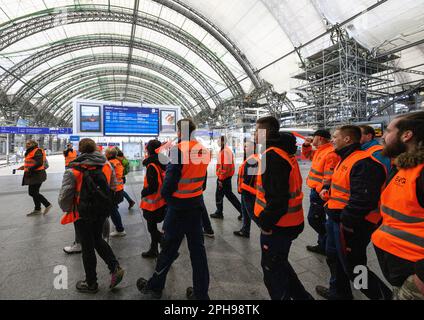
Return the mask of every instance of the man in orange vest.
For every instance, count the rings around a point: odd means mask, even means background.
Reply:
[[[385,166],[387,174],[391,171],[391,159],[382,155],[383,146],[381,146],[375,138],[376,134],[374,128],[370,126],[366,125],[360,125],[362,136],[360,141],[362,150],[366,151],[381,163]]]
[[[358,266],[362,267],[365,278],[365,285],[359,285],[354,289],[358,289],[369,298],[374,300],[386,299],[391,296],[391,291],[367,266],[367,247],[370,241],[371,235],[376,229],[381,217],[378,212],[379,197],[386,177],[384,166],[366,152],[360,149],[361,131],[359,127],[350,125],[339,127],[334,133],[332,141],[336,152],[341,158],[333,173],[329,197],[324,209],[328,215],[327,226],[326,255],[331,275],[329,288],[317,285],[316,290],[318,294],[327,299],[334,300],[338,299],[349,300],[353,299],[350,282],[354,282],[358,272]],[[327,190],[321,190],[321,195],[323,198]]]
[[[115,172],[117,183],[115,194],[115,202],[114,209],[111,214],[111,219],[116,229],[116,230],[110,233],[110,237],[122,237],[126,236],[126,234],[119,211],[119,203],[123,202],[124,196],[123,197],[124,187],[124,168],[120,160],[117,158],[118,152],[115,148],[109,148],[105,150],[105,155],[109,162],[112,166]]]
[[[161,251],[157,260],[155,271],[150,279],[138,278],[137,287],[142,294],[147,294],[156,299],[160,298],[165,285],[167,274],[173,262],[178,256],[178,250],[185,236],[186,237],[190,255],[193,277],[193,287],[187,288],[186,294],[188,299],[208,300],[209,274],[206,252],[204,245],[202,225],[202,214],[204,210],[203,193],[207,176],[207,167],[210,160],[210,152],[192,136],[196,128],[195,124],[190,119],[181,119],[177,124],[178,144],[170,151],[170,158],[161,192],[162,197],[166,200],[168,208],[163,225],[164,234]]]
[[[256,183],[256,198],[254,208],[254,220],[261,230],[260,240],[262,253],[261,262],[264,275],[264,282],[272,300],[313,300],[312,296],[307,292],[297,276],[288,259],[290,249],[292,242],[304,229],[304,220],[302,204],[303,195],[302,190],[302,179],[295,155],[297,149],[295,136],[290,133],[279,133],[280,124],[276,118],[270,116],[259,119],[256,124],[255,142],[262,145],[265,149],[259,162],[258,173]]]
[[[380,227],[373,233],[372,238],[381,269],[385,277],[394,288],[393,299],[409,299],[424,300],[424,112],[417,112],[396,118],[389,124],[383,135],[384,147],[382,155],[394,159],[394,165],[381,197],[381,207],[382,222]]]
[[[41,185],[47,178],[46,170],[44,165],[46,160],[46,154],[44,150],[38,147],[38,143],[34,140],[28,140],[26,143],[26,148],[24,164],[16,170],[24,170],[22,185],[28,185],[28,193],[33,198],[34,206],[34,210],[27,214],[27,216],[32,216],[41,214],[41,205],[42,203],[45,207],[43,214],[47,214],[52,207],[52,205],[40,192]]]
[[[312,160],[314,152],[312,144],[313,144],[313,137],[306,137],[305,141],[304,142],[301,147],[301,160]]]
[[[81,244],[83,264],[86,276],[85,280],[77,282],[76,287],[78,291],[88,293],[94,293],[98,292],[98,288],[96,268],[96,251],[105,262],[110,270],[111,275],[110,288],[114,288],[122,279],[124,275],[124,271],[120,266],[111,248],[108,244],[102,237],[102,231],[106,220],[113,208],[100,206],[104,203],[107,207],[107,201],[104,197],[108,198],[111,206],[113,203],[113,195],[104,192],[111,191],[112,193],[115,188],[115,182],[113,169],[102,154],[96,151],[96,144],[92,139],[84,138],[79,143],[79,150],[81,154],[72,164],[72,168],[65,171],[59,196],[59,204],[61,209],[66,213],[61,222],[65,224],[74,222],[75,230],[77,236]],[[102,197],[96,200],[90,196],[91,192],[83,191],[88,185],[84,183],[89,178],[96,183],[96,188],[102,186]]]
[[[215,197],[216,201],[216,205],[217,209],[216,212],[210,215],[212,218],[219,219],[223,219],[223,205],[224,195],[229,200],[239,213],[238,219],[241,220],[241,204],[237,197],[232,191],[232,177],[235,172],[235,166],[234,155],[230,148],[226,144],[226,138],[223,136],[221,136],[220,141],[220,145],[221,149],[217,156],[216,172],[217,178],[217,185]]]
[[[141,200],[140,207],[143,211],[143,216],[147,222],[147,228],[151,237],[151,244],[149,250],[142,253],[142,257],[147,258],[156,258],[158,255],[158,245],[162,237],[162,233],[157,229],[157,224],[163,222],[167,208],[165,199],[160,195],[167,163],[168,159],[159,159],[159,157],[166,157],[162,153],[158,154],[155,150],[161,146],[161,142],[155,139],[148,142],[146,146],[146,149],[148,157],[144,159],[143,164],[146,168],[143,188],[141,194],[142,199]]]
[[[73,151],[73,144],[69,143],[67,144],[67,148],[63,153],[63,154],[65,158],[65,169],[68,169],[69,167],[70,162],[71,162],[77,158],[77,153],[74,149]]]
[[[255,153],[256,149],[256,144],[251,141],[246,141],[244,145],[244,152],[246,156],[246,160],[240,165],[238,173],[238,181],[237,185],[239,194],[241,194],[242,221],[243,223],[242,228],[238,231],[234,231],[234,235],[241,237],[249,238],[250,236],[251,220],[254,213],[254,206],[256,194],[256,180],[259,155]]]
[[[325,201],[320,198],[319,193],[324,189],[330,189],[331,179],[335,167],[341,158],[334,152],[334,148],[331,142],[331,135],[329,131],[324,129],[318,129],[313,135],[313,139],[312,144],[316,149],[312,158],[311,168],[306,180],[307,184],[310,189],[310,205],[308,213],[308,221],[310,225],[318,234],[318,244],[314,246],[306,246],[307,250],[313,252],[325,255],[326,230],[325,226],[326,220],[326,216],[324,208]]]

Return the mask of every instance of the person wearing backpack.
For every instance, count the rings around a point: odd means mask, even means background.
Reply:
[[[143,162],[143,166],[146,167],[146,172],[144,178],[144,182],[143,189],[141,193],[141,200],[140,207],[143,211],[143,216],[147,222],[147,227],[151,237],[151,244],[149,250],[140,254],[145,258],[156,258],[158,255],[158,244],[160,243],[163,234],[157,229],[157,224],[162,222],[164,220],[167,208],[166,202],[160,193],[165,173],[167,163],[169,162],[163,154],[158,154],[155,150],[161,146],[161,142],[155,139],[148,142],[146,149],[148,157]]]
[[[52,207],[52,205],[40,192],[41,185],[47,179],[46,168],[48,165],[45,151],[38,147],[38,143],[34,140],[28,140],[26,143],[26,148],[24,164],[16,170],[24,170],[22,185],[28,185],[28,193],[33,198],[34,206],[34,210],[27,214],[27,216],[32,216],[42,214],[41,205],[42,203],[45,207],[43,214],[47,214]]]
[[[118,153],[115,148],[109,148],[105,150],[105,155],[107,159],[112,166],[115,172],[117,183],[116,189],[114,195],[114,202],[113,209],[111,215],[111,219],[116,229],[116,230],[109,234],[112,237],[121,237],[126,236],[126,234],[119,211],[119,203],[123,202],[124,196],[123,197],[124,187],[124,168],[121,162],[117,157]]]
[[[85,280],[77,281],[76,288],[79,292],[92,293],[98,292],[98,287],[96,269],[97,262],[96,253],[102,258],[109,268],[111,274],[110,289],[116,287],[121,281],[124,275],[124,271],[120,266],[110,246],[102,237],[102,231],[106,220],[112,212],[114,205],[114,190],[116,186],[115,174],[113,168],[103,155],[96,151],[96,143],[91,139],[86,138],[79,141],[79,150],[81,155],[74,160],[71,168],[65,171],[59,196],[59,206],[65,213],[61,220],[61,224],[74,223],[76,231],[79,236],[81,243],[83,264],[86,276]]]
[[[123,182],[125,186],[126,180],[126,176],[129,172],[130,171],[130,167],[128,159],[124,156],[123,152],[117,147],[116,146],[117,154],[117,159],[120,160],[124,168],[123,177]],[[128,201],[129,205],[128,209],[130,210],[135,204],[135,202],[124,189],[123,191],[123,195],[126,200]]]

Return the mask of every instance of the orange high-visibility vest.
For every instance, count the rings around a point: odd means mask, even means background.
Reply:
[[[123,181],[124,175],[124,168],[120,160],[115,158],[115,159],[108,160],[112,165],[115,171],[116,177],[116,192],[122,191],[124,188],[124,179]]]
[[[320,146],[315,152],[313,157],[310,171],[307,178],[307,184],[311,189],[315,189],[318,193],[322,191],[323,186],[331,184],[331,178],[333,174],[336,165],[340,159],[338,155],[336,154],[333,146],[331,143],[327,143],[327,144]],[[330,166],[326,165],[327,162],[330,162]],[[335,165],[332,168],[331,165]]]
[[[332,177],[332,181],[330,189],[330,197],[326,204],[329,209],[339,209],[341,210],[345,208],[350,198],[350,174],[353,167],[358,161],[368,158],[371,158],[378,163],[380,162],[372,156],[367,153],[369,152],[358,150],[353,152],[345,159],[340,162],[337,166]],[[382,219],[377,206],[376,210],[373,210],[365,216],[365,220],[366,220],[374,224],[378,224],[378,222]]]
[[[152,163],[148,165],[146,169],[150,166],[152,166],[155,170],[157,174],[158,180],[158,189],[156,193],[146,196],[141,199],[140,208],[153,212],[166,205],[166,202],[164,198],[162,198],[161,194],[161,190],[165,173],[165,171],[160,168],[160,167],[153,163]],[[147,188],[148,186],[147,176],[145,174],[144,181],[144,188]]]
[[[66,224],[73,223],[79,219],[79,214],[77,210],[80,199],[80,194],[82,186],[83,178],[83,172],[80,171],[74,168],[71,169],[75,179],[75,193],[73,203],[73,210],[64,214],[61,219],[61,224],[65,225]],[[111,180],[112,170],[108,163],[103,166],[102,171],[104,174],[109,185]],[[97,167],[89,166],[82,165],[80,166],[88,170],[95,170]]]
[[[297,161],[294,155],[290,155],[283,150],[275,147],[270,147],[262,155],[262,157],[266,157],[266,153],[272,150],[289,163],[291,167],[291,170],[288,183],[289,183],[289,190],[290,196],[288,204],[288,210],[286,214],[285,213],[275,225],[279,227],[288,227],[301,225],[304,221],[302,202],[303,197],[302,188],[302,179]],[[259,160],[259,167],[256,185],[256,199],[254,209],[254,213],[256,217],[259,217],[263,212],[266,207],[266,193],[262,183],[261,167],[263,159]],[[282,181],[281,183],[286,183]]]
[[[234,156],[233,153],[229,147],[225,147],[225,148],[221,150],[218,154],[217,159],[216,170],[216,174],[219,180],[224,180],[233,176],[235,172]]]
[[[405,169],[401,168],[388,184],[382,194],[381,199],[381,206],[382,224],[373,234],[371,239],[374,245],[383,250],[403,259],[414,262],[424,259],[424,209],[419,203],[416,193],[416,181],[424,168],[424,163],[413,168]]]
[[[35,154],[39,149],[42,152],[43,156],[43,165],[34,170],[37,171],[45,170],[44,163],[46,159],[46,154],[44,150],[36,147],[37,148],[35,148],[25,156],[24,165],[24,171],[27,172],[33,167],[36,165],[36,161],[34,160]]]
[[[182,155],[182,164],[183,164],[181,177],[178,183],[177,191],[172,194],[173,197],[180,198],[193,198],[203,194],[203,185],[207,175],[207,168],[210,161],[210,152],[202,144],[195,140],[189,141],[182,141],[177,146]]]
[[[65,165],[66,167],[69,166],[69,163],[77,158],[77,152],[74,150],[70,151],[69,151],[67,156],[65,158]]]
[[[251,154],[240,166],[238,172],[237,190],[240,195],[244,189],[246,191],[253,195],[257,195],[256,194],[255,178],[253,182],[252,180],[252,185],[245,184],[244,181],[244,172],[246,164],[252,160],[250,159],[256,159],[254,160],[258,162],[259,158],[259,154]]]

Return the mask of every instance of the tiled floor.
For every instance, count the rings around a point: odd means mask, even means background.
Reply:
[[[0,299],[144,299],[135,286],[137,278],[150,276],[154,268],[154,261],[140,258],[140,253],[149,246],[149,239],[146,224],[137,208],[128,211],[126,202],[121,205],[120,210],[128,235],[124,238],[111,240],[111,245],[121,264],[126,270],[126,276],[120,286],[112,292],[107,289],[109,278],[108,269],[99,258],[98,268],[100,291],[95,295],[89,295],[76,292],[74,283],[84,277],[80,255],[66,255],[62,250],[63,246],[68,245],[73,241],[74,231],[72,226],[62,226],[59,222],[61,214],[56,201],[61,183],[62,174],[59,169],[48,173],[48,181],[42,186],[42,193],[56,205],[47,216],[26,217],[26,213],[32,209],[32,200],[27,194],[27,187],[21,187],[21,175],[0,175],[0,265]],[[210,298],[215,299],[270,299],[263,283],[260,262],[259,233],[257,227],[253,225],[251,239],[237,238],[232,233],[241,227],[235,210],[225,199],[224,208],[225,220],[212,221],[216,237],[213,239],[205,238],[210,272]],[[294,243],[290,255],[290,260],[306,288],[317,298],[314,289],[317,284],[328,285],[329,273],[324,257],[307,252],[305,248],[306,244],[315,244],[316,233],[306,224],[304,231]],[[185,288],[191,284],[191,268],[186,243],[183,242],[179,257],[170,270],[163,299],[185,299]],[[142,184],[142,173],[130,173],[126,187],[127,192],[139,202]],[[53,282],[56,275],[53,271],[56,265],[65,265],[68,271],[68,290],[54,290]],[[215,211],[214,199],[215,183],[212,166],[210,166],[210,176],[205,196],[206,204],[210,214]],[[369,265],[381,276],[374,252],[369,248]],[[306,215],[308,207],[308,189],[304,187],[305,195],[304,207]],[[308,170],[308,164],[300,164],[304,177]],[[361,293],[354,292],[357,299],[364,299]]]

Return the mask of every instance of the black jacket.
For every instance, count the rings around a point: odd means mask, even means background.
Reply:
[[[257,176],[258,166],[258,162],[256,159],[252,158],[248,161],[247,161],[243,171],[243,183],[254,188],[255,188],[256,174]],[[243,190],[242,191],[243,196],[254,199],[256,197],[249,192],[244,190]]]
[[[144,165],[147,169],[145,174],[147,179],[148,187],[143,189],[140,196],[145,197],[154,194],[158,191],[158,187],[159,185],[157,172],[153,166],[147,166],[150,164],[154,164],[161,168],[162,170],[166,170],[166,162],[161,163],[157,154],[154,155],[147,158],[143,161],[143,167]]]
[[[355,163],[350,172],[350,197],[345,208],[341,210],[337,209],[330,209],[326,206],[325,208],[326,212],[331,219],[338,222],[342,222],[346,227],[352,227],[364,221],[365,216],[373,210],[377,208],[381,193],[381,189],[386,179],[386,173],[383,166],[370,158],[366,158]],[[358,142],[335,152],[341,157],[341,161],[338,166],[351,154],[355,151],[361,150],[361,146]]]
[[[287,214],[289,198],[290,198],[289,189],[289,178],[291,170],[290,164],[273,151],[269,151],[262,166],[265,166],[265,170],[262,174],[262,183],[265,190],[266,207],[258,219],[254,215],[254,220],[263,231],[270,231],[287,234],[287,236],[295,238],[303,231],[304,225],[292,227],[279,227],[275,225],[285,213]],[[281,133],[277,135],[270,136],[266,142],[267,148],[276,147],[281,149],[291,154],[295,154],[297,149],[294,136],[285,133]]]
[[[22,181],[22,185],[33,185],[40,184],[46,180],[47,179],[47,175],[45,170],[40,170],[36,171],[35,168],[36,169],[42,166],[44,161],[43,158],[43,153],[40,148],[39,150],[37,150],[34,156],[35,166],[31,167],[30,167],[28,172],[24,172],[23,180]],[[27,149],[25,153],[25,157],[32,151],[37,147],[30,147],[32,148]]]

